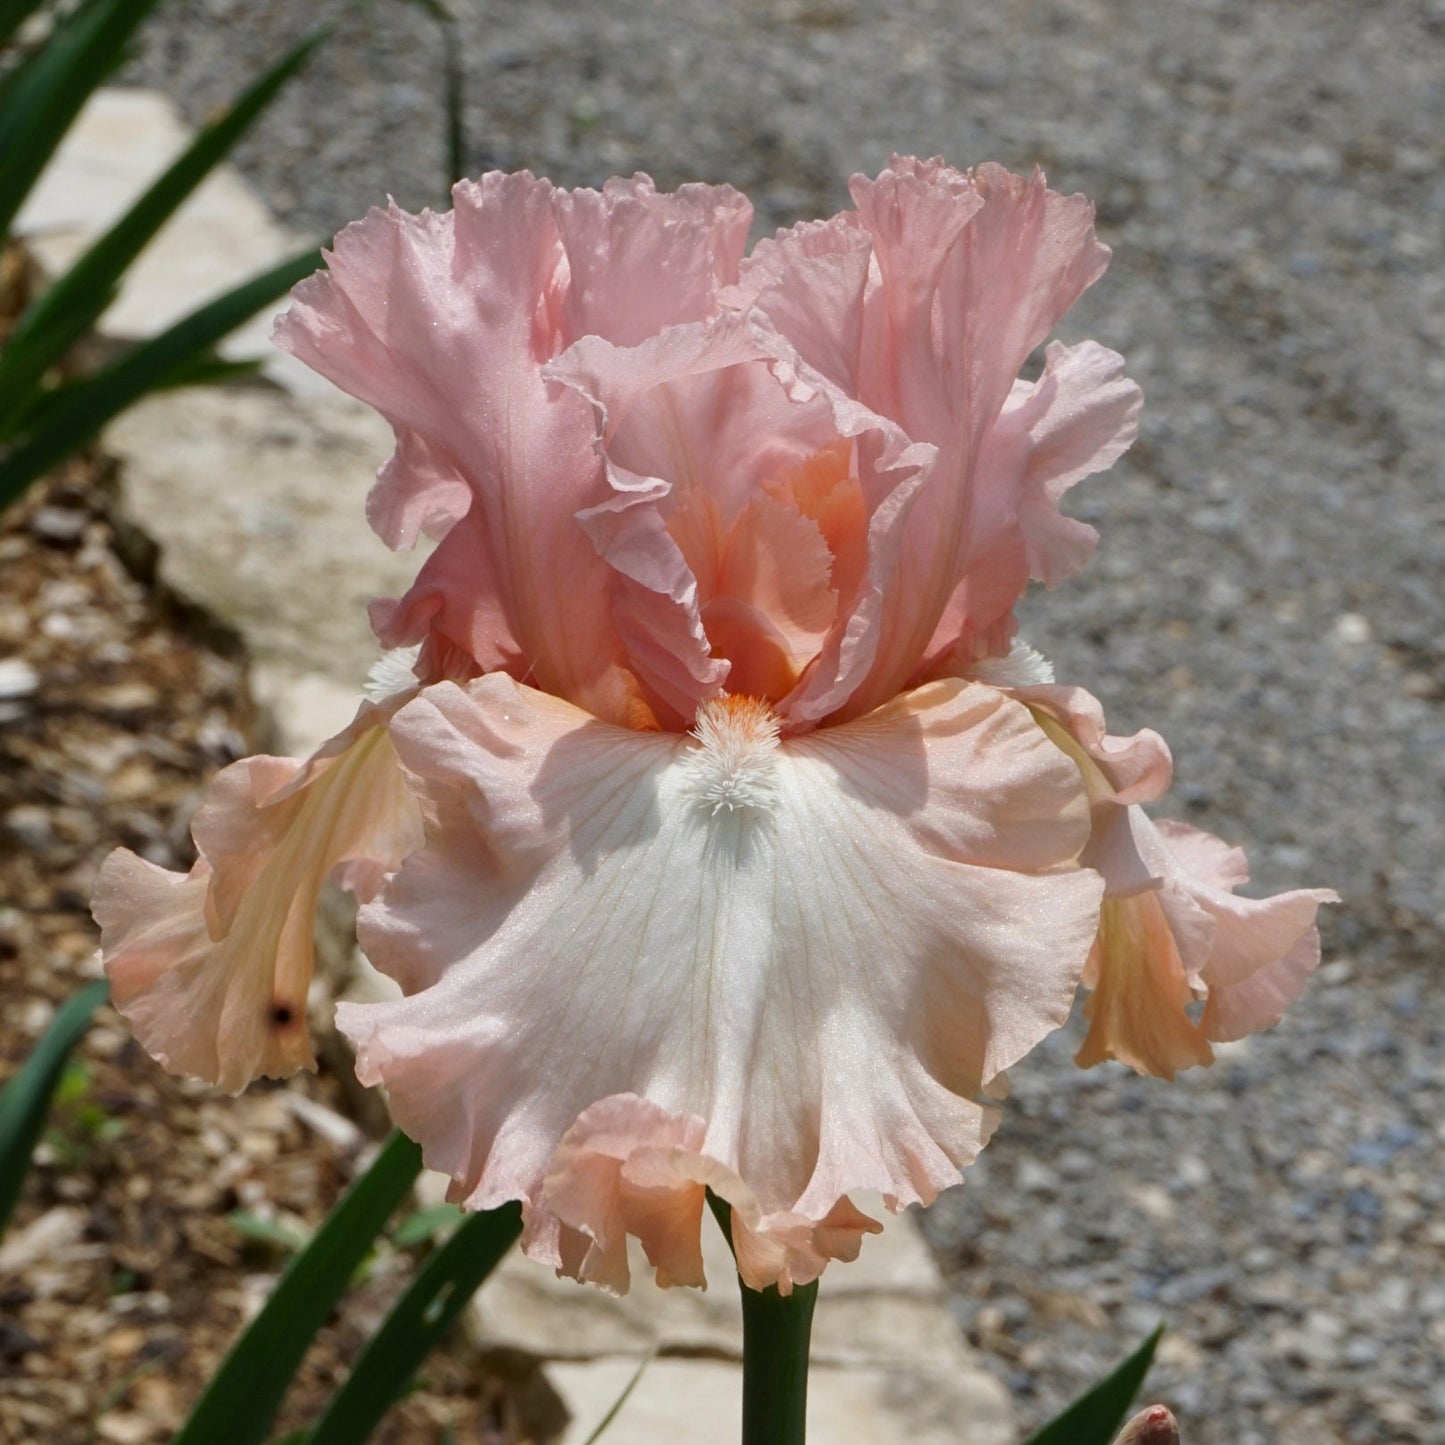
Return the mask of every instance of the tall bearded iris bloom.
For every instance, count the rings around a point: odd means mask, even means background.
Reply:
[[[222,774],[196,825],[200,861],[185,879],[118,853],[104,868],[95,905],[116,1000],[163,1063],[232,1087],[309,1062],[302,1024],[315,890],[329,873],[360,896],[362,948],[402,989],[400,1001],[338,1006],[364,1081],[386,1085],[396,1117],[468,1208],[523,1201],[527,1252],[569,1274],[623,1291],[632,1234],[664,1283],[702,1283],[699,1226],[707,1189],[729,1202],[740,1273],[752,1288],[808,1282],[878,1226],[850,1205],[850,1190],[880,1191],[891,1208],[935,1198],[987,1142],[1001,1075],[1066,1018],[1081,981],[1093,990],[1083,1063],[1111,1056],[1157,1074],[1209,1059],[1209,1043],[1273,1023],[1317,959],[1316,891],[1241,901],[1239,856],[1206,835],[1150,823],[1140,807],[1168,785],[1170,757],[1154,734],[1109,738],[1097,705],[1014,641],[1013,608],[1031,579],[1053,585],[1082,569],[1095,535],[1058,508],[1071,485],[1112,463],[1133,439],[1140,398],[1117,355],[1093,343],[1049,345],[1035,381],[1019,370],[1108,261],[1087,203],[989,165],[971,173],[899,158],[877,178],[853,181],[854,208],[743,250],[751,209],[735,191],[693,185],[663,196],[643,177],[570,193],[523,174],[458,185],[451,214],[376,212],[345,231],[278,327],[281,344],[389,419],[397,440],[369,501],[370,521],[392,547],[439,538],[407,594],[372,607],[382,644],[416,649],[414,669],[307,763],[255,758]]]

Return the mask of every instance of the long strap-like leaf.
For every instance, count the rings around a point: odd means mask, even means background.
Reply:
[[[293,257],[207,304],[159,335],[139,345],[94,376],[74,386],[64,406],[46,407],[42,420],[0,460],[0,510],[11,503],[34,480],[93,436],[103,425],[145,394],[171,384],[178,371],[191,366],[216,342],[318,268],[321,257],[315,250]]]
[[[1058,1416],[1029,1437],[1023,1445],[1110,1445],[1123,1422],[1127,1412],[1147,1373],[1164,1328],[1161,1324],[1135,1351],[1109,1374],[1078,1398]]]
[[[313,1432],[303,1437],[307,1445],[363,1445],[466,1304],[521,1232],[520,1206],[511,1203],[498,1209],[466,1217],[442,1246],[429,1257],[356,1360],[346,1381],[332,1398]]]
[[[62,1006],[30,1056],[0,1094],[0,1236],[4,1231],[19,1197],[34,1148],[42,1132],[50,1103],[68,1056],[86,1030],[95,1011],[109,997],[106,983],[101,979],[84,987]]]
[[[123,59],[127,40],[158,0],[94,0],[60,21],[39,51],[24,61],[7,86],[0,114],[0,240],[7,236],[25,198],[87,99]]]
[[[80,336],[92,327],[115,295],[126,269],[196,187],[213,171],[325,37],[325,32],[317,32],[301,43],[240,96],[228,112],[198,134],[186,150],[85,254],[25,311],[0,357],[0,436],[6,435],[6,424],[21,410],[42,376]]]
[[[382,1226],[412,1186],[421,1166],[420,1148],[404,1136],[395,1132],[369,1170],[350,1189],[325,1220],[304,1250],[293,1259],[268,1301],[231,1350],[172,1445],[260,1445],[267,1438],[276,1413],[305,1352],[335,1306]]]

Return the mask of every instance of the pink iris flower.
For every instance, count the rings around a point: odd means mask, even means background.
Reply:
[[[309,761],[253,758],[222,772],[195,823],[199,861],[185,878],[118,852],[103,868],[95,905],[116,1002],[163,1064],[231,1088],[312,1063],[304,1022],[315,898],[328,876],[359,896],[361,946],[404,996],[336,1010],[364,1082],[385,1084],[395,1116],[470,1209],[523,1201],[527,1253],[581,1279],[625,1291],[630,1234],[664,1283],[702,1284],[699,1229],[707,1188],[730,1202],[741,1275],[753,1287],[807,1283],[877,1228],[848,1198],[869,1189],[896,1209],[953,1185],[994,1129],[1003,1073],[1066,1019],[1081,981],[1092,990],[1082,1064],[1112,1057],[1158,1075],[1210,1059],[1210,1043],[1273,1024],[1317,960],[1316,890],[1241,900],[1241,856],[1200,832],[1151,823],[1140,808],[1168,785],[1170,757],[1158,737],[1109,738],[1097,704],[1014,640],[1013,608],[1031,579],[1053,585],[1083,568],[1096,535],[1058,507],[1071,485],[1114,462],[1134,437],[1140,397],[1119,356],[1094,343],[1048,345],[1036,380],[1020,370],[1107,261],[1088,203],[1003,171],[897,158],[877,179],[855,178],[852,209],[745,248],[751,208],[734,190],[696,185],[660,195],[645,176],[569,193],[524,173],[458,185],[451,214],[376,212],[346,230],[277,328],[281,344],[391,421],[397,442],[369,500],[369,520],[393,548],[439,538],[408,593],[371,611],[384,646],[416,649],[412,668]]]

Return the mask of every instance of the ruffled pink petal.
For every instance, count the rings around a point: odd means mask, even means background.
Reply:
[[[759,241],[742,266],[738,285],[721,293],[721,302],[738,310],[761,312],[810,373],[832,385],[843,396],[857,398],[863,339],[864,300],[872,269],[872,241],[856,213],[846,212],[825,221],[808,222]],[[780,353],[780,365],[788,359]]]
[[[977,508],[971,520],[970,558],[928,642],[926,667],[933,672],[968,661],[1009,631],[1013,610],[1031,578],[1051,587],[1085,569],[1098,538],[1095,529],[1060,512],[1060,499],[1077,482],[1112,465],[1136,438],[1142,395],[1137,385],[1123,376],[1123,358],[1091,341],[1069,348],[1055,341],[1046,348],[1044,373],[1036,383],[1016,382],[1008,402],[981,446],[973,480],[977,493],[991,504]]]
[[[129,1019],[142,1045],[168,1069],[238,1091],[257,1076],[279,1077],[315,1065],[305,1019],[314,959],[314,915],[321,887],[329,876],[364,900],[421,840],[421,816],[397,764],[385,724],[386,710],[367,703],[353,725],[305,762],[259,756],[236,763],[219,774],[197,816],[195,834],[201,857],[188,876],[167,871],[119,849],[102,864],[92,904],[115,1006]]]
[[[473,664],[462,676],[492,669],[523,673],[529,664],[517,641],[506,607],[493,590],[475,585],[479,558],[485,557],[489,543],[483,510],[473,507],[453,525],[424,562],[412,586],[400,599],[376,598],[368,609],[373,631],[384,648],[423,646],[434,655],[465,654]],[[437,669],[428,669],[428,676],[440,681]]]
[[[780,705],[793,726],[811,725],[843,709],[874,666],[885,613],[885,590],[895,584],[909,513],[938,454],[935,445],[912,441],[891,416],[863,401],[863,368],[879,348],[865,330],[865,318],[876,310],[867,299],[878,294],[880,275],[871,237],[857,213],[845,212],[828,221],[804,224],[759,244],[743,268],[739,285],[724,293],[723,302],[749,314],[754,334],[771,357],[774,373],[795,398],[821,397],[831,409],[838,435],[857,438],[856,467],[866,509],[866,539],[856,583],[840,591],[839,617],[800,687]],[[945,209],[954,207],[954,199],[943,197]]]
[[[559,234],[569,262],[561,332],[569,341],[595,334],[623,346],[633,346],[671,325],[707,317],[714,311],[720,290],[736,281],[752,218],[751,202],[732,187],[690,183],[669,194],[658,194],[649,176],[607,180],[602,190],[557,191],[555,205]]]
[[[579,396],[544,379],[541,368],[587,329],[633,343],[660,327],[709,315],[717,288],[734,280],[750,212],[745,200],[730,190],[688,186],[676,196],[658,196],[645,176],[609,185],[603,192],[560,192],[528,175],[491,175],[453,189],[454,212],[439,216],[377,211],[339,234],[325,272],[298,286],[293,307],[277,326],[277,339],[310,365],[387,416],[398,436],[398,451],[383,470],[369,511],[391,545],[410,545],[423,528],[453,536],[466,512],[466,566],[439,562],[400,607],[380,614],[383,632],[415,642],[427,616],[448,630],[429,643],[433,651],[458,642],[459,618],[471,618],[485,645],[477,666],[505,665],[531,682],[615,721],[625,721],[637,689],[616,676],[625,665],[610,607],[611,573],[574,518],[610,494],[595,450],[591,410]],[[458,478],[471,495],[469,512],[463,507]]]
[[[1022,498],[1017,519],[1027,544],[1030,575],[1050,587],[1083,571],[1098,538],[1094,528],[1062,514],[1058,504],[1066,492],[1084,478],[1110,467],[1132,445],[1137,433],[1143,394],[1137,384],[1125,377],[1123,357],[1089,340],[1071,348],[1055,341],[1046,348],[1044,373],[1033,386],[1020,385],[992,431],[980,462],[980,474],[987,479],[994,466],[1004,469],[1017,464],[1022,481]]]
[[[639,1240],[660,1285],[705,1287],[700,1232],[708,1188],[731,1206],[733,1243],[740,1275],[754,1289],[777,1285],[783,1293],[817,1278],[831,1259],[856,1259],[865,1233],[876,1233],[882,1227],[843,1198],[821,1222],[786,1213],[764,1216],[753,1194],[735,1174],[702,1152],[707,1123],[699,1117],[675,1118],[633,1094],[600,1100],[583,1113],[561,1141],[537,1203],[529,1209],[524,1245],[533,1256],[553,1264],[561,1272],[621,1294],[630,1284],[626,1242],[629,1235]]]
[[[1170,783],[1170,756],[1161,738],[1146,730],[1129,739],[1108,736],[1099,703],[1079,688],[1034,686],[1014,690],[1053,740],[1078,765],[1092,804],[1092,835],[1080,859],[1106,881],[1099,932],[1083,981],[1092,992],[1084,1010],[1090,1027],[1076,1060],[1084,1068],[1113,1057],[1140,1072],[1171,1079],[1178,1069],[1213,1062],[1212,1042],[1242,1037],[1276,1024],[1319,960],[1319,939],[1314,924],[1319,904],[1337,899],[1329,890],[1299,890],[1265,900],[1239,899],[1232,891],[1249,876],[1243,853],[1206,833],[1176,823],[1153,824],[1138,804],[1161,797]]]
[[[1166,742],[1158,733],[1146,728],[1127,738],[1108,734],[1101,703],[1084,689],[1067,685],[1045,684],[1010,690],[1013,696],[1030,708],[1052,739],[1075,759],[1081,770],[1092,803],[1118,806],[1154,801],[1166,794],[1172,779],[1172,758]]]
[[[523,1248],[531,1256],[572,1277],[622,1295],[631,1284],[626,1242],[629,1235],[639,1240],[660,1286],[706,1287],[700,1236],[708,1188],[730,1204],[733,1245],[740,1275],[754,1289],[776,1284],[783,1294],[818,1277],[831,1259],[855,1260],[864,1234],[878,1232],[880,1226],[844,1199],[819,1223],[786,1213],[764,1216],[751,1192],[736,1175],[700,1151],[707,1127],[703,1119],[673,1117],[633,1094],[603,1099],[588,1108],[564,1137],[536,1204],[526,1207]]]
[[[1337,893],[1327,889],[1294,890],[1265,900],[1236,897],[1234,888],[1248,879],[1242,852],[1203,831],[1167,819],[1152,827],[1163,850],[1162,865],[1189,899],[1211,917],[1215,926],[1212,950],[1201,971],[1208,993],[1201,1027],[1212,1041],[1231,1041],[1276,1025],[1320,961],[1320,939],[1314,922],[1320,905],[1340,901]]]
[[[466,514],[472,502],[472,490],[459,470],[436,452],[419,433],[402,427],[395,432],[396,450],[380,469],[366,504],[367,520],[375,532],[394,550],[410,550],[422,535],[440,540]]]
[[[988,633],[992,645],[1028,575],[1028,546],[1021,523],[1030,466],[991,471],[983,466],[989,437],[1014,389],[1019,367],[1083,290],[1103,273],[1109,252],[1093,238],[1092,207],[1081,197],[1064,197],[1047,190],[1040,172],[1026,180],[990,165],[966,176],[939,163],[899,158],[878,179],[854,178],[852,195],[873,242],[879,280],[868,296],[856,392],[862,402],[897,422],[910,439],[937,447],[938,459],[912,506],[894,573],[886,584],[881,634],[872,671],[844,709],[845,716],[867,710],[903,688],[943,646],[956,647],[971,633]],[[951,610],[946,636],[939,636],[940,624]]]
[[[1072,863],[1087,834],[1087,804],[1078,773],[1021,707],[993,689],[952,681],[928,686],[855,723],[780,741],[758,706],[722,705],[711,741],[609,728],[563,702],[489,675],[466,687],[433,687],[398,715],[392,734],[428,816],[428,840],[362,914],[362,946],[409,996],[393,1004],[340,1006],[338,1024],[357,1043],[360,1078],[386,1084],[397,1119],[472,1208],[526,1199],[536,1253],[619,1286],[616,1229],[646,1203],[666,1271],[688,1278],[692,1256],[677,1245],[676,1170],[738,1179],[742,1224],[762,1239],[790,1241],[768,1268],[803,1278],[802,1254],[863,1227],[834,1212],[851,1189],[877,1189],[895,1205],[932,1198],[981,1147],[993,1123],[983,1089],[1064,1018],[1096,928],[1100,880]],[[618,1144],[579,1124],[593,1104],[634,1095]],[[653,1148],[676,1151],[662,1184]]]

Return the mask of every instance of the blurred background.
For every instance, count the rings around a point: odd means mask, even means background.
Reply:
[[[1259,887],[1336,886],[1346,899],[1326,922],[1326,965],[1282,1026],[1170,1085],[1070,1063],[1079,1035],[1058,1038],[1016,1071],[1004,1126],[963,1187],[925,1218],[961,1327],[1031,1420],[1065,1400],[1163,1318],[1171,1325],[1151,1387],[1187,1417],[1189,1445],[1360,1445],[1445,1439],[1445,1015],[1433,986],[1445,955],[1445,404],[1445,5],[1436,0],[1193,0],[1166,6],[1139,0],[613,0],[607,4],[449,2],[453,24],[414,0],[172,0],[147,23],[123,82],[161,88],[198,124],[265,64],[323,20],[336,33],[236,154],[249,181],[293,231],[325,237],[390,194],[407,209],[445,203],[447,61],[463,71],[465,170],[528,168],[570,186],[645,169],[665,188],[695,178],[738,185],[757,204],[757,234],[847,205],[847,176],[880,168],[893,150],[1046,170],[1054,187],[1091,196],[1114,266],[1064,323],[1065,340],[1091,336],[1123,353],[1147,397],[1140,440],[1118,468],[1079,487],[1070,503],[1104,538],[1088,575],[1024,605],[1024,635],[1104,702],[1114,732],[1156,727],[1175,749],[1176,787],[1165,811],[1248,847]]]

